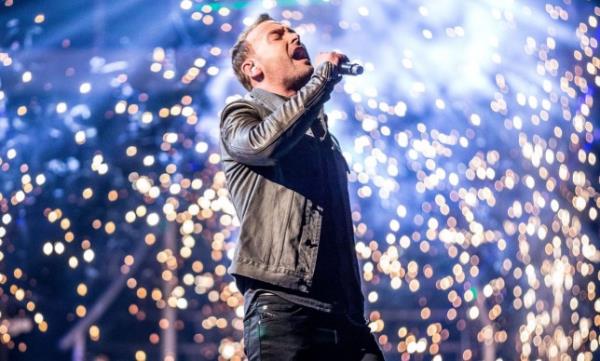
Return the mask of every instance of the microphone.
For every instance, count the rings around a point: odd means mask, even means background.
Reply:
[[[354,63],[344,62],[340,64],[339,65],[339,72],[340,74],[349,75],[358,75],[362,74],[364,70],[362,66],[358,64]]]

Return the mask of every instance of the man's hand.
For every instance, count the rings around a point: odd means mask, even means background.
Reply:
[[[341,81],[342,76],[339,72],[339,65],[343,62],[349,61],[348,57],[344,54],[337,52],[334,51],[330,52],[319,52],[316,61],[317,67],[324,62],[328,61],[335,66],[334,75],[335,73],[333,80],[329,83],[328,87],[328,91],[326,93],[324,101],[328,101],[330,96],[329,94],[333,89],[335,85]]]
[[[344,54],[333,51],[331,52],[320,52],[316,58],[316,64],[317,66],[323,62],[328,61],[329,61],[334,64],[334,65],[339,66],[342,62],[349,61],[348,57]]]

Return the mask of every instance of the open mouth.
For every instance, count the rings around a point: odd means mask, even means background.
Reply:
[[[308,59],[308,54],[306,50],[303,46],[300,46],[293,50],[292,58],[296,60],[307,59]]]

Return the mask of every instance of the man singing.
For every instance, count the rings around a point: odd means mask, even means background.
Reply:
[[[267,14],[262,14],[239,37],[231,52],[233,71],[248,92],[244,98],[230,102],[222,109],[220,125],[222,160],[229,191],[241,224],[239,237],[228,272],[235,277],[237,286],[244,295],[244,351],[250,360],[385,360],[364,315],[364,299],[361,289],[361,277],[356,255],[346,176],[350,171],[335,137],[329,132],[323,107],[334,87],[340,80],[339,65],[348,60],[344,54],[333,52],[319,53],[314,68],[306,49],[293,29],[273,19]]]

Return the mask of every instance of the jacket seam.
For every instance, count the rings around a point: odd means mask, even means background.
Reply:
[[[254,194],[254,192],[257,186],[258,186],[259,178],[260,177],[256,177],[255,176],[250,195],[251,194]],[[242,211],[244,213],[240,216],[245,217],[247,211],[252,199],[250,198]]]
[[[282,256],[284,251],[284,247],[287,240],[287,238],[289,227],[290,222],[292,217],[291,216],[291,211],[293,202],[295,197],[295,193],[292,193],[290,201],[288,204],[287,211],[286,219],[283,237],[281,241],[282,243],[281,247],[281,251],[278,257],[279,264],[277,265],[280,266],[281,264]]]
[[[259,262],[255,261],[255,260],[242,257],[238,257],[237,261],[240,263],[243,263],[263,268],[268,270],[272,270],[281,273],[301,278],[306,278],[307,274],[304,272],[298,272],[291,269],[280,266],[274,266],[267,263]]]

